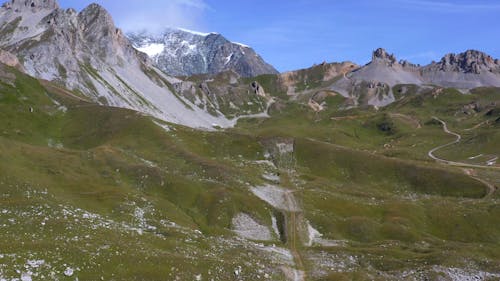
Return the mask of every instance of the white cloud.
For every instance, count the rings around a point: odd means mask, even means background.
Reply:
[[[127,31],[147,30],[153,32],[160,32],[167,27],[182,27],[197,30],[204,30],[204,23],[205,13],[214,10],[203,0],[150,0],[146,1],[126,0],[119,1],[109,0],[99,0],[100,4],[104,6],[112,15],[117,26]]]
[[[211,7],[202,0],[173,0],[173,2],[178,3],[176,4],[183,5],[193,7],[199,9],[211,9]]]

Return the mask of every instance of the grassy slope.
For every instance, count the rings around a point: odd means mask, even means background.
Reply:
[[[495,120],[496,116],[485,116],[487,110],[470,115],[462,113],[463,106],[476,102],[485,106],[499,101],[499,94],[497,89],[482,89],[465,96],[453,90],[447,90],[435,97],[431,92],[420,95],[409,93],[394,104],[379,111],[354,109],[338,111],[337,107],[342,101],[329,100],[326,112],[314,113],[304,105],[289,102],[281,112],[276,112],[272,119],[242,120],[239,124],[240,130],[247,130],[262,137],[281,136],[295,138],[297,170],[302,181],[300,196],[306,210],[306,216],[325,238],[336,240],[349,241],[345,247],[322,247],[318,245],[316,249],[330,253],[332,257],[345,255],[357,258],[358,266],[350,273],[332,273],[331,280],[364,280],[374,278],[369,267],[388,273],[380,280],[395,279],[396,273],[410,269],[425,268],[425,264],[464,268],[480,268],[494,271],[500,267],[500,257],[497,253],[500,248],[500,228],[496,227],[499,213],[496,193],[491,200],[482,198],[487,192],[486,186],[478,181],[465,175],[461,169],[442,166],[432,162],[426,153],[432,148],[453,141],[454,137],[443,133],[440,123],[432,122],[432,115],[446,120],[450,128],[464,135],[465,141],[439,152],[440,156],[450,159],[463,161],[467,157],[481,153],[498,155],[498,131],[495,123],[480,127],[472,132],[464,130],[489,119]],[[473,172],[489,182],[499,185],[500,173],[494,171],[478,170]],[[324,269],[316,260],[317,252],[309,253],[311,268]],[[429,273],[428,278],[438,278]]]
[[[238,169],[228,157],[236,151],[250,161],[261,157],[257,142],[248,136],[235,137],[225,134],[199,133],[183,127],[173,128],[169,133],[148,118],[128,110],[102,107],[64,96],[59,91],[48,91],[35,80],[9,69],[16,74],[15,85],[2,84],[0,100],[0,181],[1,194],[0,201],[3,230],[0,241],[0,276],[21,277],[17,270],[25,271],[24,266],[31,259],[45,259],[45,265],[31,270],[47,279],[51,274],[61,279],[66,266],[78,271],[79,280],[95,280],[101,277],[133,280],[175,278],[194,279],[195,274],[209,275],[209,271],[223,279],[229,279],[237,265],[249,269],[248,278],[255,278],[257,263],[266,265],[272,277],[274,270],[271,262],[257,256],[249,263],[244,262],[248,255],[256,255],[250,250],[246,253],[239,252],[243,242],[218,240],[220,235],[230,238],[231,219],[236,213],[245,212],[266,224],[270,224],[270,209],[255,197],[250,196],[245,182],[250,181],[257,184],[260,180],[258,165]],[[227,149],[218,145],[224,143],[234,144]]]
[[[457,169],[434,164],[426,156],[429,149],[452,140],[429,116],[436,115],[450,123],[450,128],[464,130],[487,118],[482,115],[456,117],[457,110],[474,100],[489,102],[497,98],[497,93],[487,91],[465,97],[450,90],[437,97],[409,95],[388,108],[378,111],[367,109],[337,110],[344,101],[337,97],[329,98],[327,111],[315,114],[305,106],[291,102],[271,119],[240,120],[238,128],[224,132],[201,132],[173,125],[168,132],[145,117],[128,110],[100,107],[45,88],[36,81],[11,69],[5,70],[16,74],[15,85],[0,84],[0,215],[4,229],[0,237],[0,275],[20,277],[17,272],[30,259],[43,259],[53,267],[43,266],[38,270],[47,277],[53,272],[60,278],[66,266],[79,267],[79,280],[112,279],[140,280],[145,279],[192,279],[200,272],[206,277],[218,270],[218,280],[232,280],[235,267],[243,266],[246,280],[256,280],[260,266],[269,271],[273,280],[282,279],[277,265],[258,254],[230,237],[231,217],[240,212],[246,212],[265,225],[271,225],[271,208],[249,193],[248,186],[262,184],[263,168],[254,161],[264,159],[263,140],[278,137],[294,138],[298,197],[305,211],[305,216],[327,239],[348,241],[340,247],[317,246],[302,250],[310,271],[324,270],[323,264],[314,260],[317,255],[353,257],[358,261],[347,270],[327,270],[323,278],[309,273],[311,278],[367,280],[377,272],[391,275],[428,264],[494,270],[500,267],[500,215],[496,197],[479,200],[485,193],[485,186]],[[472,153],[496,153],[496,131],[492,125],[479,128],[470,135],[470,141],[460,145],[459,153],[442,150],[443,156],[459,159]],[[418,119],[423,128],[418,129],[405,118],[390,116],[395,112]],[[477,171],[484,178],[494,182],[500,178],[496,172]],[[220,235],[232,242],[221,242]],[[65,111],[54,100],[66,107]]]

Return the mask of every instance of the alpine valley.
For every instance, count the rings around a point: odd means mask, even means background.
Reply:
[[[0,9],[0,281],[15,280],[359,280],[500,280],[500,140],[500,61],[476,49],[448,55],[423,67],[403,60],[381,48],[374,51],[370,63],[361,66],[351,62],[323,63],[307,69],[280,73],[249,46],[233,42],[217,33],[202,33],[171,27],[156,35],[148,32],[125,33],[116,27],[110,14],[96,3],[81,10],[61,9],[55,0],[9,0]]]

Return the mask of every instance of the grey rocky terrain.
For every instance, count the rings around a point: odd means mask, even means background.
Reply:
[[[468,90],[480,87],[500,87],[500,67],[499,60],[479,51],[471,50],[458,54],[449,54],[445,56],[438,62],[434,62],[425,66],[416,65],[404,60],[398,61],[395,56],[380,48],[373,52],[372,59],[369,63],[347,74],[332,85],[331,89],[355,101],[354,104],[367,104],[377,106],[384,106],[392,103],[395,99],[391,89],[396,85],[416,85],[420,87],[451,87],[463,90]]]
[[[231,42],[221,35],[217,33],[202,33],[181,29],[168,28],[160,35],[153,35],[146,32],[131,33],[127,35],[133,44],[137,49],[148,54],[158,67],[166,73],[175,76],[189,76],[199,74],[215,74],[226,71],[231,70],[243,77],[251,77],[263,74],[276,74],[279,72],[273,67],[267,63],[250,47],[239,43]]]
[[[479,87],[489,86],[500,87],[500,63],[498,59],[494,59],[490,56],[482,52],[475,50],[470,50],[459,54],[446,54],[439,62],[435,62],[422,68],[421,73],[423,80],[431,84],[435,84],[444,87],[452,87],[462,89],[469,89]]]
[[[61,10],[56,0],[40,0],[26,1],[12,0],[4,4],[0,9],[0,48],[16,55],[23,67],[29,75],[51,81],[55,81],[71,90],[75,90],[88,99],[109,106],[128,108],[168,121],[195,127],[211,128],[215,124],[222,127],[231,126],[232,122],[218,112],[209,113],[194,105],[189,101],[176,95],[171,84],[179,81],[168,76],[154,66],[146,55],[136,50],[121,30],[115,27],[112,17],[105,9],[93,3],[78,13],[73,9]]]

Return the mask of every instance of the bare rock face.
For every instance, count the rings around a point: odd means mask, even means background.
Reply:
[[[382,48],[379,48],[375,50],[372,55],[372,63],[375,62],[379,62],[387,64],[389,66],[391,66],[397,63],[396,57],[392,54],[388,54],[386,50]]]
[[[20,12],[20,11],[29,9],[34,13],[38,12],[42,10],[52,10],[60,8],[56,0],[12,0],[8,2],[6,2],[3,6],[4,8],[13,10],[16,12]]]
[[[433,70],[437,70],[447,72],[460,72],[465,73],[480,74],[486,72],[491,72],[498,73],[500,69],[500,65],[498,64],[498,60],[493,59],[492,57],[482,52],[474,50],[469,50],[465,52],[458,54],[448,54],[443,57],[440,62],[434,64],[428,67]]]
[[[426,66],[421,69],[422,75],[427,82],[433,84],[445,87],[452,87],[462,89],[469,89],[479,87],[500,87],[500,66],[497,60],[482,52],[474,50],[470,50],[459,54],[447,54],[439,61]]]
[[[238,117],[251,115],[265,117],[268,107],[272,102],[272,98],[258,82],[254,81],[250,83],[248,80],[243,78],[234,71],[228,71],[213,75],[199,75],[191,77],[187,80],[172,84],[175,90],[180,95],[185,97],[198,107],[210,112],[223,112],[227,117],[237,119]]]
[[[104,8],[96,4],[91,4],[79,13],[73,9],[61,10],[55,0],[12,0],[0,7],[0,48],[15,54],[22,63],[27,73],[35,77],[57,82],[71,89],[78,90],[96,102],[105,105],[133,109],[153,116],[163,120],[195,127],[212,128],[213,123],[221,127],[230,126],[234,123],[217,112],[209,113],[197,107],[189,101],[171,91],[171,84],[178,80],[168,76],[153,66],[151,60],[136,50],[120,30],[115,27],[112,17]]]
[[[23,72],[25,71],[24,67],[21,64],[16,56],[9,52],[2,50],[0,50],[0,63],[13,67]]]
[[[378,107],[385,106],[395,101],[395,97],[392,91],[392,87],[399,84],[412,84],[421,85],[423,82],[420,75],[418,66],[405,61],[398,62],[396,56],[388,53],[385,49],[379,48],[373,52],[371,62],[347,74],[332,85],[330,89],[336,92],[351,100],[353,105],[370,105]]]
[[[272,66],[267,63],[250,47],[242,44],[231,42],[218,33],[202,33],[180,29],[166,29],[161,36],[152,35],[145,32],[128,34],[129,38],[137,49],[148,54],[158,68],[171,75],[178,76],[189,76],[201,74],[216,74],[228,71],[233,71],[243,77],[252,77],[264,74],[277,74],[278,72]]]
[[[266,97],[267,96],[262,86],[256,81],[255,81],[251,83],[252,90],[253,90],[255,94],[262,97]]]
[[[331,89],[353,100],[353,104],[358,105],[367,104],[377,106],[386,106],[395,100],[391,88],[399,84],[412,84],[423,88],[433,85],[441,87],[449,87],[466,90],[478,87],[500,87],[500,66],[497,60],[486,54],[475,50],[470,50],[460,54],[449,54],[443,57],[440,62],[435,62],[423,67],[404,60],[398,62],[395,56],[380,48],[373,52],[372,61],[364,66],[349,73],[332,85]]]

